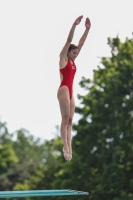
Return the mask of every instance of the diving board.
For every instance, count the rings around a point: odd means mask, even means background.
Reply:
[[[89,193],[87,192],[80,191],[67,189],[65,190],[35,190],[19,191],[0,191],[0,198],[12,198],[27,197],[32,197],[47,196],[65,196],[70,195],[68,196],[73,195],[89,195]]]

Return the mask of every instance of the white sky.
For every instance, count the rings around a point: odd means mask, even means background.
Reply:
[[[119,33],[120,38],[125,39],[125,36],[132,37],[133,25],[133,21],[132,0],[78,0],[7,0],[0,0],[0,95],[0,114],[2,122],[7,122],[8,127],[11,132],[22,127],[30,131],[30,133],[41,138],[50,139],[54,137],[53,132],[55,125],[60,125],[60,112],[56,95],[60,83],[58,67],[59,54],[65,42],[73,22],[78,16],[83,15],[84,17],[80,25],[77,26],[74,37],[73,43],[77,44],[85,29],[84,22],[86,17],[90,18],[92,25],[91,29],[85,44],[79,56],[76,61],[77,71],[74,82],[74,94],[77,107],[79,104],[76,94],[85,92],[78,86],[82,76],[89,78],[92,78],[93,73],[92,71],[100,63],[98,57],[104,56],[108,56],[110,51],[107,44],[107,37],[114,37]],[[78,117],[75,113],[74,118],[74,122],[78,121]]]

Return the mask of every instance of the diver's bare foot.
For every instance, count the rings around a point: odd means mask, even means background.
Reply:
[[[68,162],[69,160],[69,149],[65,147],[63,147],[62,152],[63,150],[64,157]]]

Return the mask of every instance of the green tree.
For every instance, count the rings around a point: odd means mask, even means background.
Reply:
[[[12,138],[12,134],[9,134],[8,127],[7,129],[7,125],[4,121],[3,123],[0,119],[0,145],[5,144],[9,143],[7,144],[11,143]]]
[[[59,149],[54,147],[57,146],[59,142],[55,142],[54,146],[52,141],[45,141],[45,142],[39,138],[36,138],[32,135],[27,130],[23,129],[17,130],[15,133],[11,134],[9,133],[5,123],[1,123],[0,136],[0,140],[2,145],[0,159],[1,162],[0,165],[1,174],[0,179],[0,190],[13,190],[13,188],[17,189],[18,188],[22,189],[23,188],[28,189],[25,186],[28,180],[28,188],[39,188],[44,187],[43,180],[42,178],[40,181],[40,177],[47,177],[47,179],[51,180],[52,174],[52,169],[51,173],[47,173],[48,169],[53,168],[53,164],[54,166],[58,157],[60,152],[56,150]],[[14,156],[17,160],[18,161],[9,165],[8,166],[6,172],[2,167],[7,163],[5,162],[9,163],[13,160],[11,154],[13,151],[14,155]],[[46,183],[46,187],[48,185],[47,181]],[[3,149],[4,147],[4,151],[2,151]],[[49,162],[49,166],[48,168],[48,164]],[[42,180],[42,184],[41,186],[41,182]]]
[[[1,192],[3,189],[4,191],[6,187],[7,189],[11,186],[11,182],[9,181],[7,177],[8,175],[8,173],[11,167],[12,168],[17,162],[17,158],[13,149],[11,145],[9,144],[5,145],[0,145],[0,188]]]
[[[26,190],[26,189],[31,188],[31,189],[36,187],[37,189],[37,184],[39,177],[41,173],[39,170],[43,168],[47,161],[48,163],[49,159],[49,152],[47,146],[44,141],[38,138],[36,138],[32,135],[26,130],[25,129],[21,129],[17,131],[14,134],[16,138],[14,142],[13,140],[13,148],[18,159],[18,162],[11,171],[10,179],[14,180],[13,181],[12,189],[14,188],[16,191],[18,187],[21,191],[22,188]],[[30,184],[29,185],[29,180],[32,180],[32,183]],[[28,186],[27,184],[28,182]]]
[[[16,163],[17,161],[17,159],[13,150],[11,146],[9,145],[0,145],[0,173],[2,173],[6,172],[8,168],[13,164],[11,163]]]
[[[108,38],[108,43],[111,49],[111,57],[106,58],[102,56],[101,61],[96,71],[94,69],[94,76],[93,80],[83,77],[79,85],[86,91],[86,96],[78,95],[80,102],[80,106],[76,108],[76,111],[81,117],[78,123],[73,126],[73,128],[77,133],[73,140],[73,147],[74,155],[72,161],[63,166],[63,173],[58,172],[58,176],[55,182],[56,186],[61,183],[60,187],[69,188],[86,191],[90,192],[89,199],[92,200],[128,200],[133,199],[133,41],[127,38],[123,43],[117,36],[116,38]],[[76,197],[76,199],[87,199],[83,196],[81,197]]]
[[[45,153],[43,165],[40,165],[40,168],[36,170],[36,172],[29,177],[31,178],[24,181],[26,182],[22,183],[20,182],[16,183],[16,184],[13,189],[16,190],[45,190],[56,189],[54,186],[54,180],[56,179],[57,173],[61,169],[62,157],[61,153],[62,145],[61,139],[57,137],[58,138],[53,139],[49,141],[46,140],[44,144]],[[41,200],[43,198],[41,197],[36,197],[34,198],[31,199]],[[25,198],[23,199],[27,200],[30,198]]]

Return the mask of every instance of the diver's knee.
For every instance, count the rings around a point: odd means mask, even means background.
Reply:
[[[64,125],[68,125],[69,123],[69,114],[68,116],[67,114],[62,117],[62,122]]]
[[[72,126],[72,120],[74,119],[70,118],[69,117],[68,125],[71,126]]]

